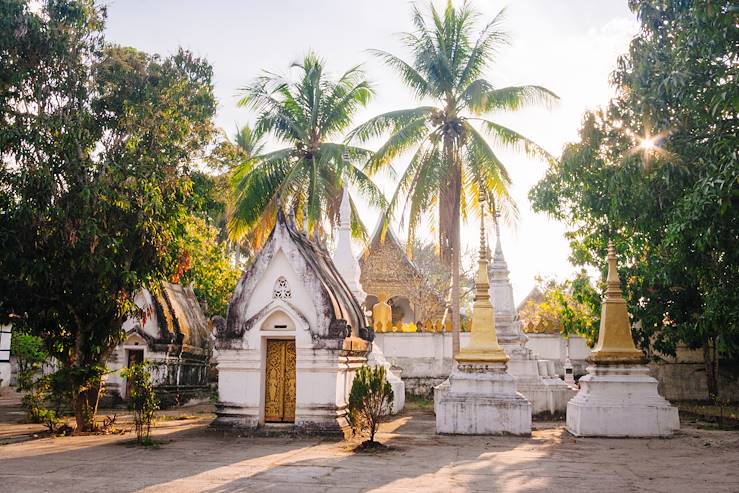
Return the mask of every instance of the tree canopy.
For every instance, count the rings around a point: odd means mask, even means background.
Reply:
[[[189,214],[185,203],[191,188],[190,167],[210,139],[215,108],[211,66],[184,50],[165,58],[106,43],[102,33],[105,11],[86,0],[50,0],[40,3],[18,0],[0,0],[0,148],[0,316],[20,316],[33,333],[42,336],[49,352],[68,373],[74,396],[77,425],[84,431],[93,427],[104,361],[122,337],[121,323],[136,310],[133,293],[154,280],[167,279],[179,270],[182,255],[175,240],[183,235]]]
[[[560,163],[553,165],[530,194],[535,210],[546,211],[569,224],[573,262],[606,268],[602,263],[609,238],[623,257],[621,274],[634,320],[640,322],[635,333],[642,348],[672,354],[677,342],[704,348],[710,393],[717,393],[717,351],[731,357],[739,351],[739,200],[738,126],[739,94],[739,37],[736,5],[730,1],[702,2],[650,0],[631,0],[630,7],[639,15],[641,30],[631,43],[628,53],[620,57],[612,79],[619,93],[606,108],[585,114],[579,141],[566,147]]]

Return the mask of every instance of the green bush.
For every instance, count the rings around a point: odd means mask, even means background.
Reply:
[[[363,366],[357,370],[350,393],[348,407],[348,420],[354,434],[365,433],[369,435],[369,442],[374,442],[374,437],[380,424],[391,412],[394,395],[390,384],[386,378],[385,368],[381,365],[374,368]]]
[[[159,408],[159,403],[152,384],[151,374],[147,362],[135,364],[121,371],[123,377],[128,380],[128,390],[129,409],[133,411],[135,428],[137,439],[142,445],[152,445],[150,433],[155,411]]]
[[[59,402],[56,396],[53,375],[43,375],[43,366],[49,357],[44,349],[43,342],[40,337],[31,335],[22,330],[16,330],[12,332],[11,347],[11,353],[15,356],[18,368],[17,379],[17,391],[24,393],[21,402],[26,414],[28,422],[45,424],[51,433],[55,431],[60,421],[58,417],[59,411],[58,406],[54,409],[48,409],[48,403]]]

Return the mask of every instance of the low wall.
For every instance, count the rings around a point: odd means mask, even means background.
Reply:
[[[526,334],[528,338],[527,346],[541,359],[550,360],[554,361],[556,373],[561,376],[564,375],[564,365],[567,358],[568,350],[569,345],[569,357],[576,377],[583,376],[586,372],[586,368],[587,364],[585,360],[589,355],[591,350],[587,343],[585,338],[578,336],[571,336],[566,338],[558,334]]]
[[[414,395],[429,396],[432,392],[432,388],[445,380],[451,372],[452,364],[452,340],[451,333],[375,333],[375,344],[380,345],[387,359],[395,368],[399,369],[400,377],[405,383],[407,392]],[[465,347],[468,342],[470,334],[463,331],[460,335],[460,346]]]
[[[408,392],[415,395],[428,396],[432,394],[432,388],[447,379],[452,367],[452,339],[450,333],[377,333],[375,340],[382,348],[386,358],[399,372]],[[703,364],[696,361],[695,351],[687,351],[681,348],[678,352],[678,357],[649,365],[653,376],[658,379],[660,393],[669,400],[707,400],[707,388]],[[539,358],[553,361],[558,375],[563,376],[568,349],[576,378],[586,374],[586,358],[591,353],[584,338],[576,336],[565,338],[556,334],[527,334],[529,339],[527,345]],[[728,400],[739,401],[739,366],[720,366],[720,378],[719,385],[722,397]],[[460,333],[460,346],[466,347],[470,333]]]
[[[652,375],[659,380],[659,393],[668,400],[707,400],[708,396],[705,367],[703,363],[681,363],[661,362],[649,364]],[[733,402],[739,402],[739,366],[733,365],[719,366],[719,393],[721,398]]]

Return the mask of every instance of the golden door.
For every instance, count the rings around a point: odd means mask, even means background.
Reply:
[[[279,340],[267,339],[267,350],[265,380],[265,422],[293,422],[295,417],[296,381],[296,349],[294,340]]]

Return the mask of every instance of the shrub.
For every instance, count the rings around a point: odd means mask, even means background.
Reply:
[[[350,393],[348,407],[348,420],[354,434],[365,433],[369,435],[369,443],[374,442],[374,437],[380,424],[391,412],[394,395],[390,384],[386,379],[386,374],[384,366],[378,366],[374,368],[363,366],[357,370]]]
[[[22,330],[16,330],[12,332],[11,347],[11,353],[15,356],[18,368],[17,381],[17,391],[24,393],[21,403],[26,413],[26,420],[33,423],[44,423],[52,432],[58,424],[57,414],[54,410],[47,409],[45,404],[50,393],[50,377],[43,374],[43,366],[49,355],[44,351],[43,342],[39,337],[31,335]]]
[[[159,408],[159,403],[152,384],[151,372],[149,371],[148,362],[134,364],[134,365],[122,370],[122,376],[128,380],[128,389],[129,409],[133,411],[135,428],[138,442],[144,445],[152,445],[150,433],[155,411]]]

